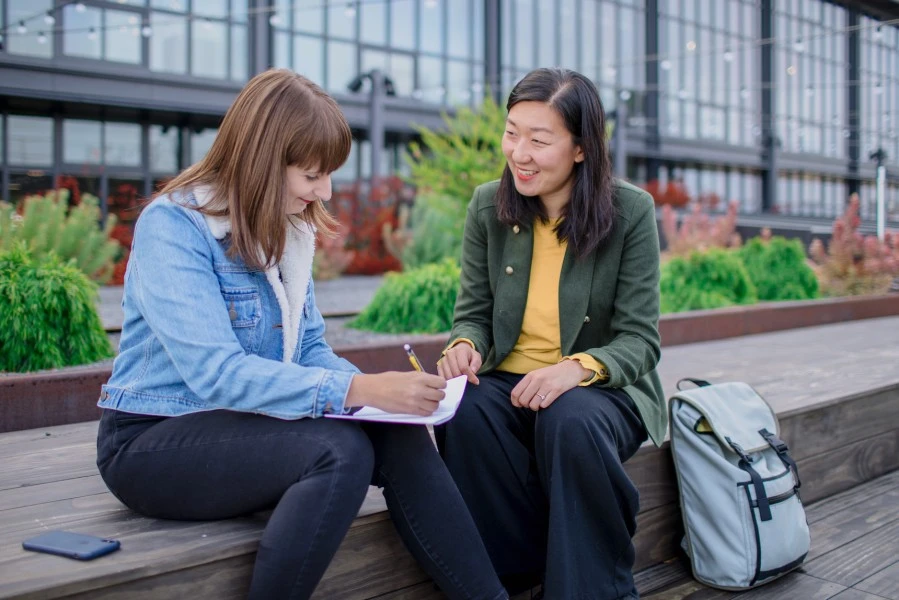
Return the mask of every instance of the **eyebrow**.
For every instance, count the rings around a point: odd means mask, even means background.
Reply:
[[[554,134],[553,130],[543,127],[535,127],[529,128],[531,132],[545,132],[550,134]],[[513,126],[518,126],[515,122],[510,119],[507,119],[507,123]]]

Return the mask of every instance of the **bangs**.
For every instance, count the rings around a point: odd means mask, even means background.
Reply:
[[[300,119],[287,151],[287,164],[304,168],[314,169],[323,174],[329,174],[335,171],[346,162],[350,152],[352,141],[351,130],[343,114],[335,102],[319,97],[305,118]]]

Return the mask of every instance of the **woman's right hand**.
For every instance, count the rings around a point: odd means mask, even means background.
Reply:
[[[445,379],[437,375],[420,372],[396,372],[392,371],[374,374],[357,374],[352,378],[345,405],[347,407],[371,406],[387,412],[429,416],[438,408],[439,403],[444,397]]]
[[[466,375],[469,383],[478,384],[479,380],[477,376],[478,371],[482,365],[482,360],[481,356],[472,346],[465,342],[461,342],[447,350],[444,355],[437,364],[438,373],[447,380],[462,375]]]

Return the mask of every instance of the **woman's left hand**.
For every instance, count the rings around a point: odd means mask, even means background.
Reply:
[[[512,406],[529,408],[535,411],[549,406],[562,394],[572,389],[589,376],[592,372],[584,367],[577,360],[567,359],[555,365],[538,369],[527,374],[513,389],[511,393]]]

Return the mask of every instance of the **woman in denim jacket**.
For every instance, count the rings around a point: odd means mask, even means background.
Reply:
[[[362,505],[369,483],[383,487],[390,514],[407,548],[451,598],[507,598],[461,497],[441,461],[425,428],[318,418],[366,405],[392,412],[431,414],[443,396],[444,380],[440,376],[414,372],[365,374],[334,354],[323,338],[324,322],[315,300],[311,275],[315,230],[329,232],[335,223],[321,203],[331,196],[330,174],[348,158],[351,131],[336,102],[311,81],[287,70],[271,70],[253,78],[231,105],[208,156],[173,179],[139,217],[125,281],[123,328],[119,355],[98,403],[103,409],[98,438],[98,467],[107,486],[124,504],[149,517],[192,520],[223,519],[273,508],[260,543],[249,592],[250,599],[309,598]]]

